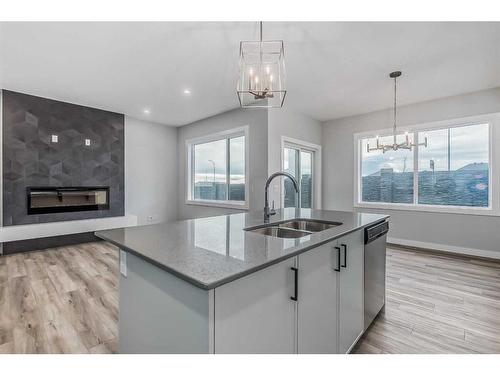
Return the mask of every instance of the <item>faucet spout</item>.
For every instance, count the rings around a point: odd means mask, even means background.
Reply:
[[[276,214],[276,212],[273,206],[273,209],[270,209],[268,199],[268,191],[270,184],[275,177],[281,176],[288,177],[292,182],[295,189],[296,193],[299,193],[299,186],[297,181],[294,176],[293,177],[290,173],[284,172],[276,172],[271,175],[268,178],[265,185],[265,197],[264,218],[264,222],[268,222],[270,216]]]

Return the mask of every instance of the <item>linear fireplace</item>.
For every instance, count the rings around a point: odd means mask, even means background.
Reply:
[[[86,211],[109,210],[109,187],[27,187],[27,215],[54,213],[67,212]]]

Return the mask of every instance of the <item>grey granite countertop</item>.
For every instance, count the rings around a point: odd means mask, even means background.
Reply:
[[[261,211],[169,222],[160,224],[100,231],[94,233],[99,237],[114,244],[125,251],[132,253],[161,268],[203,289],[211,289],[308,250],[371,224],[389,218],[385,215],[338,211],[287,208],[283,210],[278,210],[276,215],[271,217],[271,223],[297,218],[310,218],[343,223],[341,225],[297,239],[281,239],[250,232],[242,229],[263,224],[263,215]]]

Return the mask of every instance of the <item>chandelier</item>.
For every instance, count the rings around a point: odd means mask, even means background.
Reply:
[[[378,135],[376,138],[376,147],[370,148],[369,142],[367,145],[367,152],[379,150],[382,150],[383,153],[390,150],[396,151],[400,149],[405,149],[410,150],[416,146],[422,146],[427,147],[427,135],[424,139],[424,142],[420,143],[414,143],[410,142],[408,132],[405,132],[405,139],[402,143],[397,143],[397,134],[396,130],[397,120],[397,78],[402,75],[402,71],[395,71],[390,73],[389,77],[394,79],[394,112],[393,135],[393,144],[381,144]]]
[[[237,88],[238,99],[242,108],[282,108],[286,94],[285,83],[284,44],[282,40],[275,40],[263,41],[262,26],[262,22],[259,23],[260,35],[259,41],[241,41],[240,44],[239,78]]]

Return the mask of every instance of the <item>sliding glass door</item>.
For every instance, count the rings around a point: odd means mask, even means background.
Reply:
[[[286,143],[283,149],[283,170],[289,173],[295,177],[299,183],[301,192],[297,195],[290,179],[284,178],[283,197],[284,207],[313,208],[314,177],[314,155],[315,151]]]

